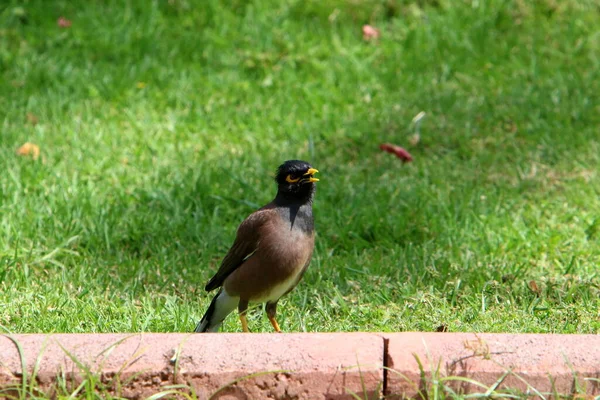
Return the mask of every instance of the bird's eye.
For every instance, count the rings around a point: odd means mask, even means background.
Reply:
[[[286,178],[286,181],[290,183],[295,183],[299,181],[301,179],[299,178],[292,178],[292,175],[288,175]]]

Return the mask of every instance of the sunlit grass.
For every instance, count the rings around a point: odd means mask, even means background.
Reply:
[[[281,303],[280,323],[285,331],[431,331],[444,324],[452,331],[599,333],[599,201],[600,107],[599,11],[594,2],[561,2],[481,1],[477,2],[327,1],[170,2],[77,2],[13,0],[0,5],[0,325],[10,332],[62,332],[191,331],[211,299],[202,289],[230,245],[239,221],[274,196],[273,171],[284,159],[307,159],[322,172],[315,204],[318,238],[313,263],[301,284]],[[378,149],[382,141],[404,145],[415,158],[409,165]],[[39,160],[16,156],[15,150],[27,141],[41,146]],[[370,23],[382,31],[379,41],[363,41],[361,24]],[[262,312],[250,314],[251,330],[271,331]],[[426,114],[419,126],[420,142],[409,144],[417,130],[411,119],[423,110]],[[224,330],[240,330],[237,318],[229,318]],[[73,22],[68,29],[56,25],[61,15]]]

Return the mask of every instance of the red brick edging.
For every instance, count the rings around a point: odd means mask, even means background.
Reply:
[[[67,377],[74,389],[88,371],[101,375],[105,389],[127,398],[142,398],[164,390],[170,385],[183,384],[193,387],[199,398],[246,399],[274,398],[279,399],[351,399],[354,392],[361,398],[377,399],[384,390],[387,398],[416,397],[421,389],[431,388],[433,378],[442,382],[456,392],[483,393],[491,387],[498,391],[512,389],[533,394],[547,393],[600,395],[600,335],[566,335],[438,333],[332,333],[298,334],[59,334],[49,335],[25,334],[0,337],[0,389],[20,384],[22,375],[21,359],[16,343],[21,347],[29,380],[35,370],[36,385],[52,394],[56,386],[57,377]]]

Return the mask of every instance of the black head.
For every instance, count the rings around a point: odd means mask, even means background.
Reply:
[[[278,185],[278,196],[296,199],[302,201],[310,201],[315,191],[315,183],[320,179],[314,178],[314,174],[318,172],[308,162],[297,160],[288,160],[279,166],[275,179]]]

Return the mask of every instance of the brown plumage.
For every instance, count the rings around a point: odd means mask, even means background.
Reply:
[[[204,289],[208,291],[221,287],[201,320],[196,327],[195,332],[218,331],[225,317],[238,306],[243,330],[248,331],[245,313],[249,303],[266,303],[267,314],[275,330],[279,332],[279,326],[275,318],[277,302],[282,296],[290,292],[298,283],[309,265],[314,246],[314,230],[312,210],[312,202],[317,180],[313,175],[318,171],[305,161],[291,160],[284,163],[279,167],[276,178],[278,189],[277,195],[273,201],[250,215],[239,226],[235,241],[223,260],[219,269]]]

